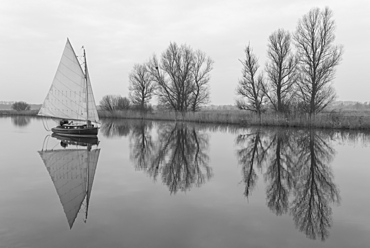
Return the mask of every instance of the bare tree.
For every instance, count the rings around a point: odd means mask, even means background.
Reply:
[[[179,46],[175,43],[171,43],[170,45],[164,53],[162,53],[160,61],[154,55],[150,62],[150,69],[153,79],[157,85],[156,95],[158,96],[159,104],[169,109],[184,113],[189,110],[199,110],[200,106],[208,101],[209,95],[209,90],[207,86],[210,78],[209,74],[212,69],[213,61],[203,53],[199,51],[194,52],[189,46],[183,45]]]
[[[265,90],[267,96],[275,111],[280,112],[278,113],[286,112],[291,100],[294,95],[294,86],[296,82],[296,73],[297,61],[291,50],[291,37],[288,31],[280,29],[269,36],[268,51],[268,61],[266,65],[267,81],[267,87]]]
[[[201,105],[207,104],[209,101],[209,94],[208,83],[210,79],[210,72],[213,68],[213,62],[210,58],[206,56],[206,54],[198,50],[194,53],[193,62],[193,68],[192,73],[193,71],[194,85],[194,89],[193,93],[191,97],[191,110],[194,112],[200,110]]]
[[[332,12],[328,7],[321,11],[319,8],[314,8],[299,21],[294,37],[295,43],[297,50],[299,61],[300,76],[299,79],[299,92],[303,102],[303,106],[310,116],[322,111],[325,107],[335,99],[335,92],[331,85],[335,74],[335,69],[341,60],[343,51],[342,46],[337,46],[333,44],[335,37],[334,33],[335,29],[335,23],[332,19]]]
[[[112,95],[107,95],[105,96],[104,96],[100,102],[100,109],[106,111],[113,111],[114,109],[115,104],[114,100],[114,96]]]
[[[263,110],[263,105],[266,95],[263,89],[264,89],[263,74],[256,75],[259,68],[258,61],[257,57],[253,53],[252,49],[249,44],[245,50],[246,59],[239,61],[243,64],[242,73],[242,78],[239,82],[237,89],[237,95],[239,95],[243,98],[237,100],[236,104],[239,109],[248,110],[252,111],[256,113],[260,116]]]
[[[100,102],[100,109],[106,111],[124,110],[128,110],[130,107],[130,102],[128,98],[119,96],[111,95],[105,95]]]
[[[129,75],[129,80],[130,84],[129,89],[130,92],[129,97],[133,105],[138,107],[141,110],[145,110],[149,102],[154,94],[155,88],[155,84],[151,76],[147,63],[142,64],[135,64],[132,71]]]
[[[130,100],[126,97],[117,96],[116,99],[116,105],[115,110],[129,110],[131,105]]]

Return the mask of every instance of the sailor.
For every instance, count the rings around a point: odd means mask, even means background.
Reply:
[[[66,124],[68,124],[68,120],[62,119],[60,122],[60,126],[62,126]]]

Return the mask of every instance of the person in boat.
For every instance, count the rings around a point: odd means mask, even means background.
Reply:
[[[71,124],[73,122],[68,122],[68,120],[62,119],[60,122],[60,126],[63,126],[67,124]]]
[[[94,126],[90,120],[88,120],[87,123],[87,128],[94,127]]]

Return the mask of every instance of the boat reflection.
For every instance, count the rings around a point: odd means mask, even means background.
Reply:
[[[88,209],[91,196],[92,187],[96,169],[100,152],[100,148],[93,148],[94,145],[98,145],[99,142],[97,138],[65,137],[59,136],[54,134],[51,141],[48,136],[44,139],[49,143],[55,143],[55,141],[61,141],[52,148],[43,148],[39,153],[50,175],[60,200],[70,228],[72,228],[78,213],[81,211],[85,213],[84,220],[86,222],[88,214]]]
[[[208,137],[206,133],[199,132],[196,127],[181,123],[159,123],[157,138],[154,142],[150,133],[151,125],[146,122],[141,122],[140,126],[136,124],[131,135],[131,149],[130,158],[137,169],[145,171],[155,181],[160,177],[163,183],[168,187],[170,192],[175,194],[179,191],[185,191],[189,190],[194,186],[199,187],[212,177],[212,170],[208,165],[209,158],[205,151],[208,149]]]
[[[258,174],[262,174],[267,184],[266,195],[268,207],[277,215],[288,213],[293,217],[296,227],[312,239],[319,238],[324,241],[329,235],[329,230],[332,224],[332,212],[331,205],[340,202],[339,190],[334,182],[330,164],[335,152],[330,144],[332,133],[313,130],[287,130],[281,129],[271,130],[255,128],[247,134],[239,135],[236,142],[239,147],[237,152],[238,160],[243,169],[243,180],[245,184],[245,196],[249,197],[258,178]]]

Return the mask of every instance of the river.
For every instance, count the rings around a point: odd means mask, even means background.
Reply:
[[[64,140],[59,137],[52,137],[48,129],[56,123],[51,120],[23,117],[0,117],[0,247],[195,247],[370,247],[370,194],[367,190],[370,177],[370,133],[321,130],[221,126],[133,120],[103,120],[97,140],[89,141]]]

